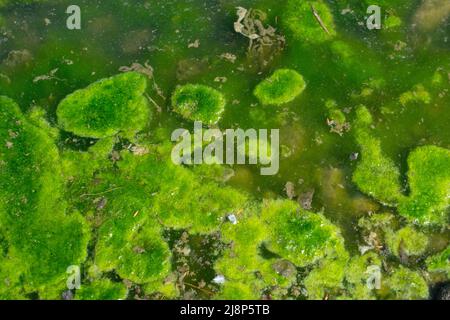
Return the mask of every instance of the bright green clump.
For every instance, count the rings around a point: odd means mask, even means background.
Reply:
[[[429,272],[443,272],[447,274],[447,277],[450,277],[450,247],[449,245],[446,249],[439,253],[430,257],[426,260],[426,264]]]
[[[266,231],[265,226],[259,218],[255,216],[244,217],[239,215],[237,224],[225,223],[222,228],[222,235],[224,242],[231,244],[231,249],[225,252],[221,258],[215,264],[216,273],[225,276],[225,282],[221,289],[220,297],[226,299],[259,299],[261,296],[261,286],[255,285],[256,280],[255,273],[259,271],[265,262],[259,254],[259,248],[263,241]]]
[[[170,269],[170,252],[167,244],[162,238],[162,232],[158,225],[150,225],[151,222],[144,223],[143,218],[138,218],[136,212],[134,214],[129,211],[127,215],[117,216],[109,220],[102,225],[99,230],[99,237],[96,249],[96,255],[95,262],[98,266],[100,270],[105,272],[115,270],[122,278],[127,279],[140,284],[159,280],[162,281],[167,275]],[[124,198],[118,198],[124,200]]]
[[[411,226],[406,226],[408,227],[403,228],[396,232],[389,230],[386,234],[386,241],[391,251],[394,255],[399,256],[401,251],[408,255],[419,255],[425,252],[428,244],[428,239],[426,235],[422,233],[417,231]]]
[[[80,289],[76,291],[76,296],[75,296],[77,300],[122,300],[126,298],[127,294],[127,289],[123,283],[115,283],[107,279],[103,279],[99,280],[95,280],[93,283],[81,285]]]
[[[150,111],[147,100],[144,96],[147,85],[146,78],[141,74],[134,72],[130,72],[97,81],[86,88],[76,91],[62,100],[57,109],[58,123],[63,130],[71,132],[81,137],[102,138],[112,136],[120,132],[127,137],[132,137],[137,132],[143,129],[149,121]]]
[[[424,86],[419,84],[414,87],[411,91],[408,91],[402,94],[399,99],[401,104],[405,106],[411,103],[422,104],[430,104],[431,102],[431,98],[430,94],[424,87]]]
[[[357,116],[354,127],[356,139],[361,148],[362,158],[353,175],[353,182],[358,186],[360,190],[385,204],[398,207],[399,213],[413,222],[425,225],[434,224],[445,224],[448,219],[447,209],[449,205],[450,185],[450,150],[434,146],[419,147],[408,156],[408,181],[411,192],[407,198],[400,191],[400,172],[391,159],[387,158],[381,150],[380,141],[372,136],[369,129],[373,119],[366,107],[360,106],[357,111]]]
[[[339,229],[326,219],[323,215],[301,210],[296,203],[289,201],[275,201],[266,203],[262,211],[262,218],[269,225],[268,244],[268,248],[275,253],[287,259],[298,266],[307,266],[327,256],[339,256],[345,251],[343,247],[343,240],[339,232]]]
[[[308,294],[308,299],[313,300],[322,300],[326,298],[326,296],[330,294],[334,296],[338,290],[343,288],[342,282],[344,278],[346,264],[347,262],[347,257],[341,257],[338,259],[325,259],[320,262],[319,266],[312,270],[304,280],[304,284]]]
[[[302,93],[306,86],[306,84],[302,76],[294,70],[286,69],[279,69],[270,76],[255,87],[254,94],[263,105],[281,105],[293,101],[296,97]]]
[[[385,156],[381,150],[380,141],[372,136],[370,132],[370,126],[373,120],[371,115],[366,107],[362,106],[357,109],[357,117],[354,126],[356,139],[361,148],[361,160],[353,174],[353,182],[358,186],[360,190],[367,194],[388,205],[395,205],[402,196],[400,188],[400,174],[399,170],[395,165],[393,161]]]
[[[422,224],[441,224],[445,225],[448,221],[448,214],[447,210],[450,203],[450,150],[434,146],[426,146],[418,148],[411,153],[408,158],[408,179],[410,190],[410,196],[400,203],[399,208],[400,214],[414,222]]]
[[[225,242],[230,244],[230,249],[226,251],[222,257],[216,262],[215,267],[216,272],[225,277],[225,283],[221,285],[221,291],[218,298],[229,299],[260,299],[265,288],[270,288],[270,295],[275,298],[280,298],[287,294],[287,289],[292,285],[297,273],[294,265],[287,260],[270,258],[263,257],[261,253],[263,244],[268,232],[266,223],[259,217],[248,212],[244,215],[239,215],[237,224],[225,223],[222,228],[222,235]]]
[[[419,273],[400,266],[399,268],[395,270],[393,274],[386,280],[386,284],[389,289],[389,298],[399,300],[418,300],[427,299],[429,296],[429,291],[427,283],[424,279]]]
[[[317,1],[289,0],[285,8],[284,21],[287,27],[297,39],[313,43],[319,43],[327,41],[335,37],[336,36],[335,25],[332,13],[327,4],[321,0]],[[317,16],[313,13],[316,12]]]
[[[83,218],[77,213],[70,214],[61,193],[63,185],[58,152],[51,139],[43,130],[32,125],[22,114],[17,104],[9,98],[0,97],[0,233],[3,239],[2,243],[7,249],[0,257],[0,282],[7,285],[0,286],[0,297],[4,298],[39,291],[56,291],[63,286],[67,268],[72,265],[79,265],[85,258],[88,238],[86,225]]]
[[[196,84],[189,84],[177,87],[172,96],[172,106],[174,111],[187,119],[194,121],[200,121],[209,125],[216,124],[220,119],[225,109],[226,101],[222,93],[208,86]]]
[[[379,256],[376,253],[370,252],[360,256],[356,256],[351,259],[346,267],[345,274],[346,290],[351,299],[364,300],[371,300],[376,298],[376,290],[378,290],[376,281],[381,280],[381,274],[382,262]],[[377,279],[378,275],[380,279]]]

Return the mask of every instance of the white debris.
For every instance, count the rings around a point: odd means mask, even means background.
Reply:
[[[239,222],[238,221],[235,215],[233,214],[231,214],[227,216],[228,220],[233,224],[235,225]]]
[[[225,277],[222,275],[217,275],[212,281],[213,283],[220,284],[224,284],[225,282]]]

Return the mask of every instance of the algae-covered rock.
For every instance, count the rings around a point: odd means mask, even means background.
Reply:
[[[288,1],[284,9],[284,22],[287,28],[291,31],[295,38],[304,41],[312,43],[321,43],[332,39],[336,36],[335,25],[332,12],[326,3],[322,0],[314,1],[292,0],[288,0]]]
[[[88,284],[82,284],[80,289],[76,291],[75,299],[79,300],[121,300],[126,298],[128,290],[123,283],[112,282],[111,280],[105,279],[100,279]]]
[[[412,226],[408,226],[403,228],[396,232],[389,230],[386,235],[386,241],[389,248],[394,255],[399,256],[402,254],[405,254],[409,256],[416,256],[424,253],[427,247],[428,243],[428,237],[424,234],[415,230]]]
[[[450,202],[450,150],[434,146],[417,147],[408,157],[408,181],[410,190],[410,195],[401,202],[399,206],[399,213],[414,222],[427,225],[430,224],[438,224],[445,225],[448,221],[448,209]]]
[[[391,276],[385,281],[385,285],[389,288],[389,298],[399,300],[418,300],[427,299],[429,296],[429,289],[427,284],[423,277],[417,272],[408,269],[401,266],[395,270]]]
[[[25,293],[50,291],[55,292],[64,285],[67,268],[72,265],[78,265],[85,259],[88,237],[87,226],[80,214],[68,212],[66,203],[62,197],[62,178],[58,152],[52,140],[43,130],[32,125],[22,114],[17,104],[9,98],[0,96],[0,233],[3,237],[3,243],[9,248],[0,259],[0,282],[8,285],[0,286],[0,297],[7,298],[19,292]]]
[[[217,123],[220,119],[225,108],[226,101],[223,95],[218,91],[208,86],[196,84],[188,84],[186,85],[177,87],[171,98],[173,110],[187,119],[194,121],[201,121],[206,124],[211,125]]]
[[[293,101],[296,97],[302,93],[306,86],[306,84],[302,76],[294,70],[288,69],[279,69],[270,76],[255,87],[254,94],[263,105],[281,105]]]
[[[275,201],[264,204],[261,215],[268,226],[268,248],[275,253],[287,259],[298,266],[307,266],[327,256],[332,257],[340,256],[345,254],[343,239],[338,228],[325,218],[323,215],[301,210],[296,203],[289,201]]]
[[[102,138],[112,136],[120,132],[127,137],[131,137],[137,132],[143,129],[149,121],[150,113],[147,100],[144,96],[147,84],[145,76],[135,72],[128,72],[97,81],[86,88],[74,92],[61,101],[57,109],[58,123],[62,129],[83,137]]]
[[[356,139],[361,148],[361,159],[356,169],[353,174],[352,180],[358,186],[360,190],[367,194],[388,205],[396,205],[398,201],[402,196],[400,188],[400,173],[393,161],[384,155],[381,149],[380,141],[372,136],[370,132],[370,126],[372,123],[372,117],[366,107],[360,106],[357,110],[357,117],[354,126]]]

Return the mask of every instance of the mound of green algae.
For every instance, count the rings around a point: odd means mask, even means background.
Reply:
[[[450,150],[435,146],[425,146],[419,147],[410,153],[408,159],[408,182],[410,191],[408,195],[403,194],[400,182],[400,171],[393,161],[384,155],[380,145],[380,140],[371,133],[371,126],[373,122],[372,116],[366,107],[360,106],[357,110],[357,114],[354,126],[356,139],[361,148],[362,158],[353,174],[353,180],[360,190],[387,205],[398,207],[399,213],[412,222],[421,225],[445,225],[448,221],[448,217],[450,176]]]
[[[224,239],[234,244],[215,265],[217,270],[226,275],[227,280],[217,296],[227,298],[262,298],[269,290],[274,298],[286,298],[291,288],[300,282],[308,290],[308,298],[314,299],[333,298],[363,299],[368,298],[393,298],[397,299],[426,298],[427,294],[423,279],[419,272],[395,268],[395,273],[383,274],[383,288],[381,292],[367,288],[367,268],[374,265],[379,266],[383,257],[373,252],[352,256],[352,261],[346,264],[345,253],[321,257],[307,267],[313,270],[299,280],[296,270],[291,268],[293,264],[275,253],[276,257],[268,259],[261,252],[264,247],[276,251],[270,244],[273,239],[263,236],[269,232],[261,218],[260,208],[247,208],[249,217],[240,217],[239,225],[223,224],[223,215],[212,215],[216,218],[203,225],[200,214],[195,218],[195,222],[189,221],[189,210],[182,215],[184,204],[191,202],[188,196],[182,196],[176,214],[158,223],[179,228],[190,228],[190,232],[210,233],[220,225]],[[75,201],[75,207],[84,213],[96,232],[98,226],[105,227],[100,234],[101,240],[93,243],[99,248],[99,252],[106,252],[103,258],[95,256],[91,262],[96,269],[102,268],[106,273],[120,273],[121,277],[133,277],[133,281],[142,283],[148,292],[163,290],[158,284],[167,270],[167,247],[153,260],[155,264],[163,265],[161,272],[140,264],[140,257],[146,260],[154,243],[164,245],[161,241],[161,231],[165,226],[146,229],[150,223],[159,220],[159,209],[155,209],[155,215],[148,208],[154,204],[147,199],[149,191],[153,197],[159,195],[149,185],[158,183],[147,177],[142,178],[138,175],[128,174],[126,167],[131,163],[144,163],[150,158],[159,163],[163,155],[141,158],[124,151],[119,152],[121,159],[113,165],[108,157],[112,157],[111,150],[116,142],[107,136],[85,152],[67,150],[61,155],[63,163],[63,176],[66,181],[68,202]],[[84,282],[82,288],[75,297],[85,299],[114,299],[123,298],[123,285],[104,279]],[[345,68],[359,73],[357,53],[352,51],[350,44],[343,45],[338,43],[333,49],[336,56],[346,58]],[[448,265],[448,258],[443,253],[429,258],[429,270],[441,270]],[[176,186],[168,181],[163,181],[168,187],[164,190],[165,198],[160,208],[167,208],[166,214],[172,210],[172,202],[177,196],[172,197],[168,196]],[[130,244],[124,245],[123,251],[119,249],[117,256],[106,248],[109,233],[113,233],[113,241],[122,244],[131,239]],[[120,254],[128,257],[144,270],[141,274],[122,267]],[[389,172],[396,173],[395,164],[386,157],[379,142],[378,152],[373,152],[374,158],[384,158],[379,164],[389,163]],[[409,194],[398,181],[398,187],[400,191],[393,196],[390,205],[399,207],[397,199]],[[361,190],[384,203],[389,203],[377,195],[382,193],[382,187],[376,188],[367,187],[367,191]],[[123,221],[127,220],[126,213],[130,213],[135,219],[130,224],[124,223],[125,228],[121,228],[121,211],[125,212]],[[7,252],[3,234],[0,232],[0,252]],[[132,191],[145,185],[143,193],[127,191],[128,182]],[[311,20],[316,30],[324,33],[317,21]],[[142,212],[151,216],[151,222],[147,219],[138,219]],[[198,179],[190,170],[181,170],[187,176]],[[251,230],[255,231],[245,239],[233,241],[234,238],[245,238],[246,232]],[[234,212],[244,205],[238,200],[239,204],[228,212]],[[147,167],[152,169],[166,168],[166,164]],[[376,140],[369,127],[365,127],[370,137]],[[325,22],[324,14],[319,7],[314,5]],[[136,233],[142,233],[144,238],[150,240],[138,239]],[[175,169],[168,163],[167,173]],[[432,210],[434,216],[445,211]],[[208,213],[207,209],[203,208],[195,212]],[[228,265],[240,266],[237,272]],[[119,204],[130,200],[131,206]],[[112,260],[111,266],[102,262]],[[138,194],[135,200],[129,195]],[[80,194],[85,201],[79,202]],[[213,204],[218,200],[211,197]],[[296,234],[291,232],[291,236],[295,239]],[[137,232],[129,231],[137,227]],[[127,186],[123,188],[118,181]],[[292,209],[297,206],[291,202]],[[119,226],[114,225],[116,218]],[[92,207],[91,201],[98,207]],[[239,255],[234,255],[234,251],[238,251]],[[42,126],[29,119],[37,126]],[[193,204],[189,209],[197,207]],[[229,210],[223,209],[222,214]],[[119,244],[112,247],[119,248]]]
[[[305,285],[312,299],[322,299],[325,288],[340,285],[343,279],[343,272],[348,256],[339,230],[321,215],[301,210],[297,203],[290,201],[278,200],[264,203],[261,208],[257,207],[252,208],[242,216],[242,220],[235,224],[225,224],[222,230],[224,240],[232,244],[230,249],[216,264],[216,269],[218,273],[223,275],[226,279],[219,297],[227,299],[260,299],[265,288],[272,288],[271,295],[277,298],[281,298],[286,295],[288,290],[296,280],[297,267],[310,266],[319,263],[317,269],[309,274],[305,281]],[[261,252],[262,246],[272,253],[273,258],[264,257]]]
[[[285,12],[284,22],[286,26],[292,33],[294,37],[306,42],[313,43],[320,43],[333,39],[336,35],[335,25],[332,12],[326,3],[322,0],[316,1],[288,0],[286,5]],[[317,13],[318,17],[313,14],[313,10]],[[320,18],[321,24],[319,21]]]
[[[61,128],[82,137],[99,138],[103,138],[114,135],[120,132],[125,136],[132,136],[137,132],[143,129],[149,120],[149,109],[147,100],[143,95],[146,89],[147,83],[144,75],[134,72],[129,72],[106,79],[103,79],[90,85],[86,88],[74,92],[61,101],[57,109],[58,122]]]
[[[0,229],[5,249],[0,258],[0,298],[19,298],[38,291],[42,296],[55,298],[58,288],[64,288],[66,269],[72,265],[78,265],[86,258],[86,248],[89,235],[87,225],[78,213],[69,211],[62,194],[63,184],[58,152],[54,143],[45,131],[29,123],[15,102],[5,97],[0,97],[0,163]]]
[[[390,205],[394,205],[401,196],[400,183],[400,173],[394,162],[385,156],[381,150],[380,141],[372,136],[370,132],[370,127],[373,122],[372,116],[366,107],[361,106],[357,109],[357,113],[354,127],[356,139],[361,148],[361,159],[353,175],[353,182],[364,192],[370,195],[384,203]]]
[[[196,121],[201,121],[206,124],[210,125],[215,124],[220,120],[221,116],[225,109],[226,101],[222,93],[208,86],[196,84],[186,84],[188,85],[178,86],[172,96],[172,106],[174,111],[189,120]]]
[[[263,105],[281,105],[290,102],[303,92],[306,86],[306,84],[302,76],[294,70],[286,69],[279,69],[270,76],[255,87],[254,94]]]

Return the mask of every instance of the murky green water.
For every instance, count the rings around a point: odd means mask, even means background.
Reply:
[[[0,9],[0,62],[0,93],[16,100],[25,112],[34,105],[42,106],[48,113],[49,122],[56,124],[55,110],[60,100],[70,93],[99,79],[119,73],[120,68],[136,62],[151,66],[160,92],[151,89],[149,93],[161,110],[153,114],[152,127],[163,128],[168,141],[173,129],[181,127],[191,129],[193,125],[171,112],[170,96],[177,84],[200,83],[209,85],[224,93],[228,102],[225,114],[219,124],[219,128],[280,128],[282,150],[279,175],[261,176],[256,166],[235,166],[235,174],[227,184],[247,191],[259,199],[287,196],[285,186],[291,181],[297,195],[313,191],[312,210],[323,211],[325,216],[342,228],[347,248],[354,253],[358,252],[359,236],[354,230],[358,219],[370,212],[391,211],[360,192],[350,179],[357,163],[349,158],[360,151],[351,130],[341,135],[330,132],[325,104],[328,99],[334,100],[352,122],[356,105],[365,104],[375,118],[374,131],[380,138],[383,151],[400,166],[406,188],[407,156],[417,146],[434,145],[450,149],[450,86],[450,23],[446,19],[425,31],[415,19],[421,1],[398,1],[383,3],[383,13],[390,12],[401,18],[402,26],[393,29],[368,31],[360,9],[365,7],[358,1],[345,2],[327,1],[334,15],[338,35],[330,42],[314,44],[296,40],[283,24],[284,1],[251,0],[81,1],[76,2],[82,9],[82,30],[68,31],[65,25],[67,16],[64,10],[74,1],[48,1],[41,4],[15,5]],[[287,38],[280,51],[263,56],[248,55],[248,39],[233,31],[237,6],[262,10],[268,14],[266,22]],[[295,69],[305,77],[307,88],[299,98],[281,107],[261,106],[251,92],[257,84],[279,68]],[[426,86],[431,98],[430,104],[413,103],[403,106],[399,97],[419,84]],[[450,240],[448,229],[429,231],[434,240],[431,253],[443,249]],[[331,49],[337,41],[344,41],[352,50],[351,63]],[[441,86],[431,86],[436,73],[443,78]],[[372,90],[373,80],[381,80],[385,84]],[[233,54],[235,61],[224,59],[223,53]],[[43,74],[49,77],[38,80]]]

